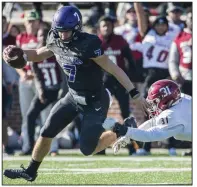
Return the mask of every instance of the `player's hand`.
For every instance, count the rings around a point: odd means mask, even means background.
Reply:
[[[10,45],[4,49],[3,52],[3,58],[6,63],[11,66],[15,68],[19,68],[18,69],[22,68],[26,65],[27,61],[27,57],[24,53],[22,49],[18,47],[13,45]]]
[[[139,97],[133,100],[133,101],[137,108],[141,109],[144,115],[147,116],[148,114],[148,110],[147,110],[149,107],[149,105],[145,98],[141,96],[139,96]]]
[[[112,148],[115,155],[116,154],[117,154],[121,148],[126,146],[126,145],[130,143],[130,138],[129,138],[125,136],[124,136],[120,138],[113,144]]]

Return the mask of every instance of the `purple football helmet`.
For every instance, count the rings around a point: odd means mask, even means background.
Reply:
[[[69,31],[73,31],[72,36],[72,37],[67,40],[67,42],[70,41],[77,31],[80,31],[82,27],[82,16],[80,12],[76,7],[72,6],[65,6],[63,7],[62,7],[58,10],[56,12],[53,17],[52,25],[52,29],[56,31],[57,32]]]

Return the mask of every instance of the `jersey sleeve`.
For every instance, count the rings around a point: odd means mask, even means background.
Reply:
[[[53,30],[50,30],[47,36],[46,42],[46,46],[50,51],[51,49],[51,48],[55,40],[54,35],[54,34]]]
[[[169,109],[163,112],[158,116],[145,122],[138,128],[128,128],[128,130],[125,136],[137,141],[148,142],[159,141],[164,140],[170,137],[176,136],[179,133],[184,130],[184,125],[180,123],[178,119],[176,117],[176,113]]]
[[[169,70],[169,72],[172,78],[178,77],[180,75],[179,66],[180,57],[177,46],[175,42],[174,41],[171,45],[169,56],[168,64]]]
[[[143,44],[141,42],[138,42],[131,44],[130,47],[131,50],[136,51],[143,52]]]
[[[175,136],[179,133],[184,130],[184,126],[182,124],[178,124],[178,125],[171,127],[166,127],[161,128],[161,126],[156,126],[151,128],[147,130],[140,129],[136,128],[133,128],[129,127],[127,132],[125,136],[137,141],[146,142],[148,142],[161,141],[171,137]]]
[[[95,58],[100,56],[104,54],[102,53],[104,53],[102,48],[101,45],[102,43],[100,39],[96,36],[95,36],[93,37],[92,37],[88,40],[87,45],[86,51],[85,54],[86,58],[90,59],[91,58]]]

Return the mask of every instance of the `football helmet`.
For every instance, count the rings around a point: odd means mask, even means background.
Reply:
[[[179,99],[180,101],[181,96],[181,92],[179,86],[173,81],[166,79],[162,79],[164,80],[160,80],[152,84],[148,92],[148,95],[146,99],[149,104],[150,104],[150,108],[148,110],[150,117],[151,118],[158,115],[163,111],[169,108],[175,104],[176,104]]]
[[[72,36],[64,41],[62,42],[70,42],[75,34],[76,34],[76,32],[81,30],[82,26],[82,16],[80,12],[76,7],[72,6],[64,6],[57,10],[53,17],[52,25],[52,29],[54,30],[57,35],[59,31],[60,32],[67,31],[72,31]]]

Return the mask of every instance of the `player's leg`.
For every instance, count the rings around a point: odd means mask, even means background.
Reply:
[[[27,122],[28,134],[30,146],[29,153],[33,150],[34,143],[34,139],[35,131],[36,120],[41,112],[43,110],[51,103],[56,100],[57,100],[58,92],[56,91],[50,91],[46,92],[46,101],[45,103],[41,103],[40,98],[39,100],[38,95],[35,95],[35,96],[32,101],[27,113]]]
[[[47,154],[49,151],[52,139],[67,125],[75,118],[78,113],[76,106],[76,104],[73,99],[69,92],[67,95],[54,105],[47,120],[45,124],[41,130],[41,135],[38,139],[35,145],[32,155],[32,159],[27,169],[17,170],[19,169],[9,169],[4,171],[4,175],[8,177],[13,179],[18,178],[22,178],[26,180],[31,181],[35,180],[35,179],[37,175],[37,171],[43,159]]]
[[[103,91],[101,100],[100,100],[89,105],[84,107],[84,111],[82,125],[80,137],[80,148],[82,153],[87,156],[87,155],[91,155],[104,149],[114,142],[116,138],[116,134],[110,131],[108,132],[104,132],[105,130],[102,125],[107,115],[107,113],[109,106],[109,101],[110,103],[109,96],[107,92],[108,91]]]
[[[49,151],[52,139],[61,131],[65,128],[65,126],[69,124],[76,116],[78,113],[77,108],[76,110],[76,105],[71,95],[68,93],[65,97],[55,104],[50,113],[49,116],[46,121],[45,124],[41,130],[41,135],[38,140],[34,148],[32,156],[33,159],[40,162],[42,161],[44,157]]]
[[[34,91],[34,87],[33,84],[29,84],[26,82],[19,81],[19,100],[21,112],[22,118],[21,132],[22,144],[22,152],[27,152],[29,148],[28,130],[27,129],[26,115],[29,107],[33,98],[35,95]]]

